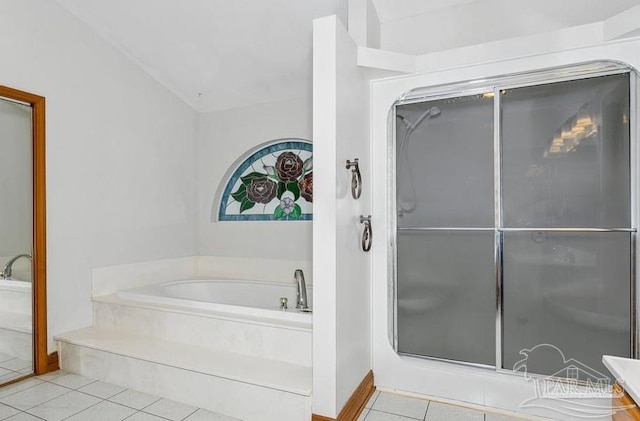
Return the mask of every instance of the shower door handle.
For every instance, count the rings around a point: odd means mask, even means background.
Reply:
[[[359,220],[361,224],[364,224],[361,242],[361,247],[364,252],[370,251],[372,244],[372,235],[371,214],[366,217],[360,214]]]
[[[346,168],[351,169],[352,173],[351,186],[351,193],[353,198],[358,200],[361,195],[362,189],[362,179],[361,174],[359,169],[359,165],[358,158],[354,158],[354,161],[348,160],[346,162]]]

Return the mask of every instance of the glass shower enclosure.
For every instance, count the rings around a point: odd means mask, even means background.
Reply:
[[[612,63],[592,63],[581,66],[417,90],[398,100],[393,111],[391,193],[393,285],[392,342],[399,354],[472,364],[507,371],[525,369],[531,373],[579,378],[603,371],[602,355],[636,356],[635,313],[635,161],[631,135],[635,125],[635,74],[627,67]],[[567,361],[573,361],[581,369],[567,374]]]

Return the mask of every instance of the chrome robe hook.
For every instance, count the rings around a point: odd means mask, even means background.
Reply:
[[[346,162],[346,168],[351,170],[352,174],[351,185],[351,191],[353,199],[357,199],[361,196],[362,188],[362,181],[361,174],[359,168],[358,158],[354,158],[354,161],[348,160]]]
[[[366,216],[360,215],[359,219],[360,223],[364,225],[361,242],[362,251],[367,252],[371,249],[372,241],[372,234],[371,215]]]

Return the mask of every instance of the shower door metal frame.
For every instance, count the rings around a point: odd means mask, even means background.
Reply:
[[[624,63],[609,61],[595,61],[529,72],[512,74],[477,80],[414,89],[399,97],[391,107],[388,122],[388,187],[388,219],[389,234],[388,260],[390,287],[389,300],[392,306],[389,323],[389,338],[395,352],[400,355],[494,370],[500,373],[515,374],[512,370],[502,368],[503,358],[502,338],[503,304],[503,253],[505,232],[626,232],[630,234],[630,356],[637,359],[640,352],[638,329],[640,316],[637,311],[639,289],[637,287],[637,224],[639,220],[638,192],[640,171],[637,167],[640,162],[640,150],[636,143],[640,137],[637,113],[638,75],[634,68]],[[491,365],[399,352],[398,347],[397,268],[397,234],[396,121],[396,107],[401,105],[493,93],[494,109],[493,121],[494,127],[493,145],[494,209],[494,228],[427,227],[405,228],[401,230],[440,231],[494,231],[495,318],[496,337],[495,342],[495,365]],[[618,74],[629,74],[629,128],[630,228],[507,228],[503,227],[502,166],[501,99],[503,90],[599,77]]]

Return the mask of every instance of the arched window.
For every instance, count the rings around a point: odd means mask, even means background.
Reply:
[[[300,139],[280,139],[265,143],[247,152],[236,161],[227,172],[217,192],[212,211],[212,221],[312,220],[313,181],[312,142]]]

